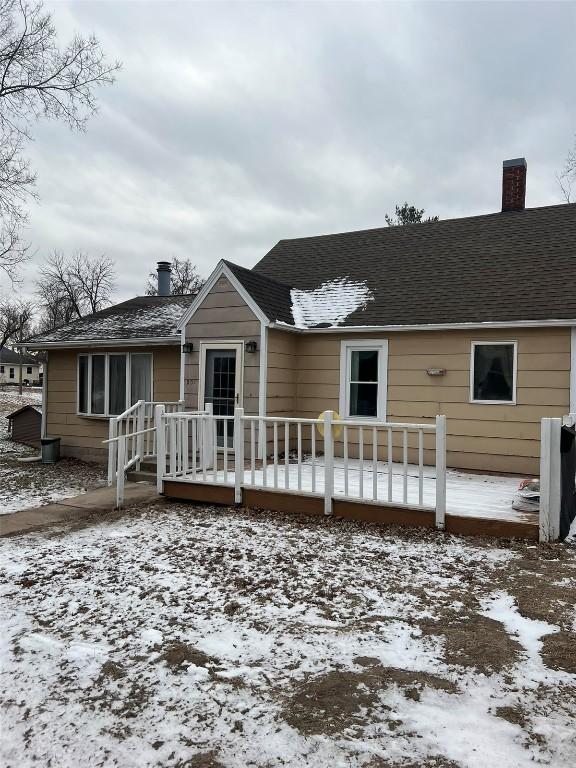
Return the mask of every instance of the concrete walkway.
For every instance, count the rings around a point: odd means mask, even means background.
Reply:
[[[77,521],[98,513],[113,512],[116,501],[116,489],[112,487],[103,487],[60,502],[54,503],[31,509],[24,510],[12,514],[0,516],[0,537],[14,535],[53,524],[71,521]],[[148,502],[158,498],[155,484],[141,482],[137,483],[128,482],[125,486],[125,497],[124,506],[129,506],[138,502]]]

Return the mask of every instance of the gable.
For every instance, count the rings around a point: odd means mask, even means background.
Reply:
[[[259,319],[238,291],[232,284],[228,277],[222,274],[216,280],[195,308],[186,325],[186,337],[203,335],[202,328],[216,326],[209,335],[214,336],[215,332],[227,336],[237,334],[241,335],[242,329],[246,324],[250,324],[251,330],[255,322],[259,324]]]

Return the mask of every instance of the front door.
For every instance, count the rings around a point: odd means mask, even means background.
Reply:
[[[238,343],[201,344],[200,401],[200,406],[205,407],[207,403],[212,403],[214,416],[233,416],[235,407],[241,403],[242,395],[241,389],[242,383],[242,357],[243,345]],[[226,434],[228,447],[233,447],[233,420],[228,420],[226,424],[223,420],[217,422],[217,439],[219,448],[224,446],[224,434]]]

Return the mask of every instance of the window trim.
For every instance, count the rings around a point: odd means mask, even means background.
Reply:
[[[110,352],[82,352],[77,354],[76,371],[76,415],[88,418],[111,418],[120,414],[109,414],[109,373],[110,369],[109,362],[110,356],[125,355],[126,359],[126,404],[131,402],[131,359],[133,355],[150,355],[150,365],[151,401],[154,401],[154,357],[153,352],[126,352],[121,350]],[[92,413],[91,408],[92,371],[91,358],[96,356],[105,357],[104,378],[105,387],[104,396],[104,413]],[[80,407],[80,358],[88,358],[87,373],[87,400],[88,412],[81,412]],[[131,406],[126,405],[126,409]]]
[[[356,421],[386,421],[387,414],[388,364],[388,339],[374,339],[341,340],[340,367],[339,411],[342,419]],[[377,410],[376,417],[366,416],[350,416],[350,389],[351,351],[373,350],[378,352]]]
[[[469,374],[469,403],[483,405],[517,405],[517,376],[518,340],[507,339],[509,340],[472,340],[471,344]],[[475,348],[478,346],[513,346],[513,369],[512,400],[494,400],[474,399],[474,378]]]

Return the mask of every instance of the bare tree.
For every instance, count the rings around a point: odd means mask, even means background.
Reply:
[[[26,256],[26,250],[18,236],[19,229],[26,220],[25,202],[34,192],[35,176],[23,154],[26,142],[30,140],[32,124],[41,118],[61,121],[78,130],[84,130],[87,122],[97,109],[95,92],[98,87],[111,84],[121,64],[107,61],[96,38],[77,35],[64,47],[60,47],[51,13],[45,11],[41,1],[15,0],[0,0],[0,267],[13,280],[18,266]]]
[[[57,326],[97,311],[108,305],[115,286],[115,275],[113,262],[105,256],[91,258],[81,252],[68,257],[61,253],[55,251],[40,269],[40,277],[37,283],[37,293],[43,316],[41,322],[42,330],[50,330]]]
[[[31,302],[15,299],[0,298],[0,351],[9,343],[16,343],[22,340],[23,331],[29,326],[33,313],[33,306]]]
[[[190,259],[179,259],[174,257],[171,263],[172,267],[171,272],[171,294],[178,295],[195,294],[200,290],[205,281],[199,274],[197,267],[192,263]],[[157,295],[158,291],[156,272],[150,272],[145,291],[145,295]]]
[[[417,209],[416,207],[405,202],[402,206],[396,205],[395,208],[395,214],[393,217],[388,214],[385,215],[385,220],[388,226],[401,226],[418,223],[429,222],[435,222],[439,220],[439,216],[435,216],[424,218],[425,210],[423,209]]]
[[[559,173],[556,173],[556,179],[565,200],[568,203],[572,202],[573,194],[572,188],[576,181],[576,138],[575,136],[574,146],[568,153],[563,170]]]

